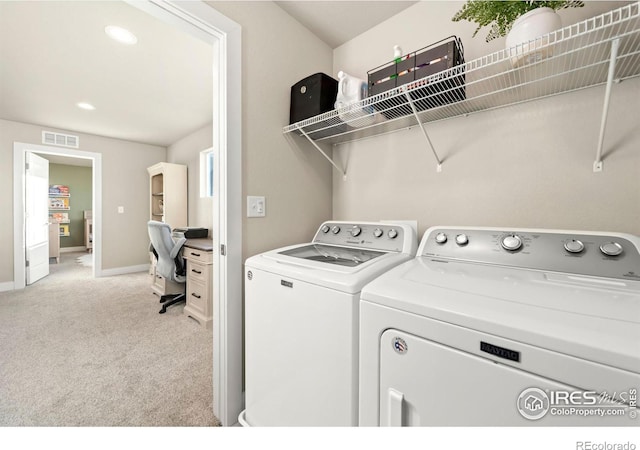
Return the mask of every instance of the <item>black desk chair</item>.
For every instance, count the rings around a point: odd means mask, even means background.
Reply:
[[[186,270],[185,263],[182,256],[182,248],[187,239],[181,238],[177,240],[173,240],[171,229],[169,225],[162,222],[154,221],[148,221],[148,229],[152,250],[157,259],[157,264],[156,269],[157,273],[166,279],[176,283],[186,283]],[[162,295],[160,301],[163,305],[159,313],[162,314],[166,312],[167,307],[186,300],[186,293]]]

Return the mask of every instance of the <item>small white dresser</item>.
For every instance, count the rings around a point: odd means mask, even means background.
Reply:
[[[200,239],[188,239],[184,246],[183,256],[187,261],[186,304],[184,309],[184,313],[195,320],[201,325],[208,329],[212,329],[213,295],[213,240],[206,238]]]

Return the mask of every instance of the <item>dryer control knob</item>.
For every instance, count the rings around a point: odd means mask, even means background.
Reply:
[[[321,231],[324,233],[328,233],[330,229],[331,228],[327,225],[325,225],[321,227]]]
[[[392,229],[388,231],[388,237],[392,239],[394,239],[398,236],[398,232],[394,229]]]
[[[383,235],[383,231],[381,229],[377,228],[373,231],[373,233],[374,237],[379,238]]]
[[[436,243],[441,244],[443,244],[447,242],[447,236],[445,233],[439,232],[435,237],[435,239]]]
[[[335,225],[336,226],[333,226],[331,230],[333,234],[338,234],[340,231],[341,230],[339,226]]]
[[[462,246],[464,246],[468,244],[469,240],[467,235],[465,234],[460,234],[456,236],[455,240],[457,245]]]
[[[501,241],[501,245],[505,250],[512,251],[516,251],[522,247],[522,240],[519,236],[514,234],[515,235],[510,235],[503,237]]]
[[[605,255],[610,256],[616,256],[620,255],[623,251],[622,247],[619,243],[615,242],[611,242],[601,245],[600,248],[601,252]]]
[[[576,239],[568,241],[564,244],[564,246],[565,250],[571,253],[580,253],[584,250],[585,246],[584,245],[580,240],[574,240]]]
[[[352,227],[351,231],[351,235],[354,237],[356,237],[361,234],[362,229],[358,226],[356,225]]]

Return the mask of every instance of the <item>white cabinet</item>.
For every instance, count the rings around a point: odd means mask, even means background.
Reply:
[[[200,325],[212,329],[213,295],[213,251],[212,240],[208,239],[192,239],[187,241],[183,250],[183,254],[187,261],[187,270],[186,305],[184,309],[184,313],[197,321]]]
[[[169,224],[172,228],[183,227],[187,227],[187,167],[184,165],[161,162],[152,166],[147,169],[150,177],[150,220],[160,221]]]

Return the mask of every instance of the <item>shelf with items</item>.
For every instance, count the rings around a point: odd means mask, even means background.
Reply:
[[[164,193],[161,192],[157,193],[152,193],[151,202],[152,202],[151,209],[151,217],[160,218],[156,220],[165,221],[161,218],[164,216]]]
[[[325,113],[284,127],[283,133],[302,135],[342,173],[347,174],[317,144],[321,142],[335,145],[417,126],[421,128],[440,170],[441,161],[427,134],[425,124],[532,101],[601,85],[606,85],[600,133],[597,144],[594,171],[601,171],[603,147],[611,88],[615,82],[640,76],[640,3],[633,3],[510,48],[482,57],[362,100],[347,107]]]
[[[64,237],[69,237],[70,235],[69,224],[60,224],[58,225],[59,229],[59,236]]]
[[[53,197],[49,196],[49,205],[48,210],[70,210],[70,201],[69,203],[70,198],[69,196],[63,197]]]
[[[70,222],[68,213],[50,212],[49,215],[49,219],[50,223],[67,224],[71,223]]]
[[[55,212],[58,211],[70,211],[70,192],[68,186],[60,185],[49,185],[49,202],[48,206],[49,212],[49,222],[53,225],[57,225],[58,229],[58,235],[61,237],[66,237],[70,236],[70,221],[68,212]]]
[[[49,188],[49,196],[52,197],[68,197],[70,196],[69,187],[64,185],[50,185]]]

